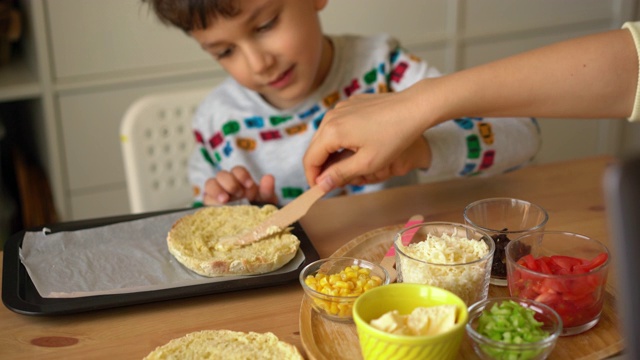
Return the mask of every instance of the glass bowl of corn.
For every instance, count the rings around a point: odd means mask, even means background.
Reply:
[[[313,309],[329,320],[343,322],[353,322],[352,307],[359,295],[373,288],[389,284],[390,278],[388,272],[379,264],[364,260],[348,257],[330,257],[332,258],[321,259],[306,266],[298,276],[306,296],[310,299]]]

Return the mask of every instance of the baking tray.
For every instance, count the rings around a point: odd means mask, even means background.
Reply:
[[[25,233],[29,231],[39,231],[41,227],[34,229],[27,229],[11,236],[5,244],[3,259],[2,290],[2,301],[7,308],[17,313],[25,315],[62,315],[138,304],[182,298],[278,285],[298,279],[298,275],[305,266],[320,258],[301,225],[295,222],[292,232],[300,241],[300,248],[304,255],[305,259],[299,267],[292,271],[276,274],[268,274],[257,275],[240,279],[172,288],[159,290],[109,295],[103,295],[75,298],[42,298],[36,289],[19,257],[19,252]],[[69,222],[47,226],[52,232],[80,230],[134,220],[186,210],[186,208],[171,210]]]

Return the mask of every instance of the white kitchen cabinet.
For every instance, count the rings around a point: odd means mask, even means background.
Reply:
[[[97,1],[92,0],[46,0],[46,8],[53,66],[53,76],[58,81],[111,74],[139,72],[155,73],[161,70],[177,66],[196,66],[200,68],[209,68],[216,65],[207,54],[183,32],[160,24],[155,15],[146,4],[140,1],[122,0]]]
[[[195,42],[179,30],[162,25],[141,0],[18,0],[26,15],[25,33],[20,52],[11,64],[0,69],[0,106],[19,105],[29,109],[27,118],[15,120],[32,122],[40,158],[50,179],[57,209],[64,221],[121,214],[129,211],[118,133],[121,118],[129,104],[144,94],[182,88],[213,86],[224,78],[224,73]],[[368,34],[387,32],[396,36],[404,46],[445,72],[451,72],[564,39],[609,29],[619,28],[623,22],[636,18],[637,0],[428,0],[332,0],[320,14],[326,33],[353,33]],[[535,162],[548,162],[604,153],[619,154],[629,150],[629,144],[640,143],[638,131],[620,131],[627,123],[602,120],[571,120],[565,121],[541,119],[544,147]],[[574,136],[578,127],[580,136]]]
[[[464,1],[465,10],[463,15],[465,36],[482,37],[499,35],[516,38],[520,36],[519,32],[533,31],[541,33],[552,33],[561,34],[575,28],[585,27],[591,28],[592,24],[600,24],[605,23],[610,27],[612,20],[617,22],[616,13],[623,10],[621,2],[606,0],[538,0],[534,1],[526,0],[485,0],[481,1]]]

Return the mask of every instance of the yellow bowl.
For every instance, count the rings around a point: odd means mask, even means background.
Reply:
[[[394,283],[369,290],[356,299],[353,309],[353,318],[356,325],[362,353],[364,359],[402,359],[406,360],[415,359],[427,360],[432,359],[436,360],[455,359],[458,354],[465,332],[465,326],[468,320],[467,306],[462,299],[447,290],[422,284],[400,283]],[[426,307],[449,304],[457,305],[457,322],[453,328],[443,333],[432,336],[412,336],[391,334],[375,328],[370,325],[370,321],[392,310],[398,310],[400,314],[405,315],[409,314],[417,307]]]

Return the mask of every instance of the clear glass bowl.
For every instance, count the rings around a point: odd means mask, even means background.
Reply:
[[[544,230],[549,217],[545,209],[535,204],[519,199],[503,197],[499,198],[489,198],[476,201],[466,206],[463,212],[463,216],[466,224],[477,228],[487,233],[493,238],[496,248],[493,259],[491,274],[491,284],[499,286],[507,286],[507,271],[505,249],[510,240],[517,238],[527,232]]]
[[[301,272],[299,276],[300,283],[304,290],[306,296],[310,297],[313,309],[326,318],[334,321],[345,322],[349,322],[353,321],[352,312],[353,305],[359,295],[351,295],[345,296],[333,295],[314,290],[307,284],[305,280],[310,275],[315,277],[319,272],[329,276],[335,274],[339,274],[349,267],[356,266],[360,268],[369,269],[370,275],[380,278],[381,282],[380,286],[387,285],[390,281],[390,277],[387,271],[379,264],[364,260],[348,257],[337,257],[318,260],[306,266]],[[346,281],[344,286],[349,286],[350,281]],[[359,291],[352,289],[351,293],[358,293]],[[332,286],[333,289],[338,286]]]
[[[472,346],[476,354],[483,360],[505,360],[509,359],[530,360],[539,360],[546,359],[553,350],[562,331],[562,321],[557,313],[549,307],[541,303],[532,300],[509,297],[491,298],[473,304],[469,309],[469,320],[466,326],[466,332],[472,343]],[[541,328],[548,333],[547,337],[537,342],[517,344],[511,344],[504,342],[491,339],[479,333],[477,330],[479,319],[483,312],[490,309],[495,304],[500,304],[504,301],[509,301],[510,299],[526,308],[532,309],[535,313],[535,319],[543,323]]]
[[[426,222],[406,228],[395,235],[394,246],[396,254],[396,267],[398,274],[398,282],[423,284],[442,288],[456,294],[469,306],[476,302],[487,298],[489,287],[491,266],[495,247],[494,242],[488,234],[476,228],[463,224],[447,222]],[[488,251],[480,257],[467,254],[462,257],[461,250],[478,252],[469,244],[484,242]],[[459,251],[451,251],[454,247]],[[469,246],[460,245],[465,243]]]
[[[535,300],[551,307],[559,314],[563,322],[562,336],[579,334],[593,328],[598,322],[603,309],[610,255],[606,246],[598,241],[583,235],[560,231],[545,231],[526,234],[510,242],[506,247],[508,284],[511,297],[515,297]]]

